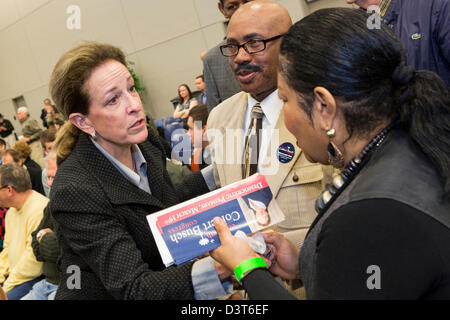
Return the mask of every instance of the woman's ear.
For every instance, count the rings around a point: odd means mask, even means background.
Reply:
[[[71,121],[71,123],[82,131],[90,135],[96,134],[95,133],[95,129],[89,119],[84,115],[80,113],[73,113],[69,115],[69,121]]]
[[[329,131],[333,126],[337,116],[336,101],[334,97],[326,88],[322,87],[316,87],[314,89],[313,114],[315,114],[317,123],[321,129]]]
[[[218,8],[222,14],[223,14],[226,19],[228,19],[231,17],[228,17],[227,13],[226,13],[222,4],[220,0],[218,3]]]

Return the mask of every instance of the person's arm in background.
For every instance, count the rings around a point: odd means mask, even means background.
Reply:
[[[188,118],[190,111],[191,110],[198,105],[198,101],[195,99],[191,99],[189,104],[189,108],[184,110],[184,112],[181,118],[186,119],[184,118]]]
[[[59,253],[59,246],[56,235],[53,231],[53,224],[51,221],[51,216],[49,212],[49,206],[47,206],[44,212],[44,216],[41,222],[34,232],[32,232],[32,246],[34,254],[39,262],[40,261],[56,263]],[[38,239],[37,234],[42,230],[48,231]]]
[[[180,104],[178,104],[174,112],[173,117],[173,118],[178,119],[182,117],[182,112],[180,112]]]

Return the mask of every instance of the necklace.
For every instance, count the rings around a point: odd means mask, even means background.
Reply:
[[[316,212],[321,215],[326,211],[339,195],[344,190],[360,171],[369,158],[368,155],[372,153],[384,142],[387,135],[395,123],[393,122],[386,127],[374,138],[366,146],[359,155],[350,161],[344,169],[341,174],[334,177],[331,183],[329,183],[325,186],[325,190],[321,193],[320,197],[316,200],[315,207]]]

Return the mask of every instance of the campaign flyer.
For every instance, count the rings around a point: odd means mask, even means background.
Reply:
[[[213,219],[219,215],[230,227],[232,234],[240,230],[247,234],[253,233],[278,223],[284,220],[284,215],[275,200],[264,176],[257,173],[251,177],[161,211],[147,216],[148,221],[164,263],[168,266],[173,264],[180,265],[220,246],[220,241],[213,225]]]

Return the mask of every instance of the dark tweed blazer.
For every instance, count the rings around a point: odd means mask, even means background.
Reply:
[[[152,195],[143,191],[125,179],[92,143],[86,134],[81,135],[71,155],[61,164],[52,187],[50,207],[54,219],[62,253],[57,264],[61,273],[61,281],[55,299],[193,299],[193,290],[191,282],[191,263],[178,267],[172,267],[165,269],[146,219],[146,215],[209,191],[199,171],[189,176],[183,183],[175,188],[170,181],[165,165],[166,161],[163,147],[158,139],[150,130],[148,140],[139,146],[148,164],[148,177]],[[76,272],[77,266],[81,271],[81,285],[77,287]]]
[[[223,56],[220,51],[220,46],[227,43],[224,41],[208,51],[203,60],[205,86],[207,97],[207,103],[209,112],[219,104],[235,94],[242,91],[229,64],[228,58]]]

